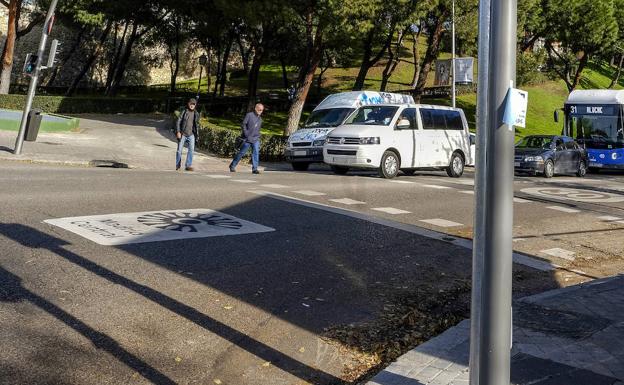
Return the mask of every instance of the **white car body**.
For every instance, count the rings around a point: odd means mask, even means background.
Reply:
[[[295,169],[306,169],[309,164],[315,162],[323,162],[323,147],[327,134],[337,126],[341,124],[359,107],[365,105],[388,103],[414,103],[413,96],[400,94],[369,91],[353,91],[328,95],[313,111],[311,117],[316,113],[337,114],[330,119],[331,123],[317,122],[310,123],[310,118],[305,126],[299,129],[290,136],[285,153],[286,160],[292,163]]]
[[[461,109],[442,106],[415,104],[388,104],[381,106],[366,106],[353,113],[347,121],[329,134],[324,147],[324,161],[335,169],[380,169],[383,155],[388,151],[398,154],[400,164],[398,168],[405,171],[421,168],[450,168],[453,154],[459,154],[463,162],[462,167],[467,164],[474,164],[472,157],[468,126],[464,113]],[[370,115],[375,111],[379,111],[381,107],[395,107],[397,112],[383,119],[383,124],[353,124],[368,110]],[[410,117],[410,128],[398,128],[399,118],[406,115]],[[362,141],[370,140],[371,144],[362,144]]]

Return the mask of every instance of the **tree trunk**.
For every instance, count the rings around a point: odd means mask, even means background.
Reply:
[[[416,88],[419,78],[421,68],[420,63],[420,53],[418,44],[421,33],[422,28],[419,28],[419,32],[416,34],[412,33],[413,39],[414,39],[412,47],[412,52],[414,64],[414,69],[413,76],[411,84],[412,89]]]
[[[389,47],[390,47],[396,26],[395,22],[393,21],[383,46],[371,60],[374,37],[377,32],[378,32],[376,28],[371,29],[365,41],[363,60],[353,88],[354,91],[361,90],[364,88],[366,77],[369,70],[379,62]]]
[[[121,38],[118,45],[113,43],[113,47],[115,54],[112,62],[110,63],[107,74],[107,78],[105,88],[107,94],[109,92],[112,84],[115,71],[118,65],[122,50],[124,46],[127,34],[129,24],[125,23],[123,32]]]
[[[72,83],[66,93],[66,96],[72,96],[75,92],[77,87],[80,82],[92,67],[96,60],[103,51],[105,42],[109,34],[112,27],[113,23],[112,21],[108,21],[106,26],[100,37],[100,38],[94,50],[87,60],[84,64],[81,70]]]
[[[217,47],[217,60],[216,71],[217,69],[213,93],[213,97],[217,97],[218,86],[220,83],[221,70],[222,52],[222,47],[220,43]]]
[[[256,103],[257,95],[257,88],[260,69],[261,64],[264,57],[264,48],[261,42],[256,48],[255,53],[252,64],[250,69],[248,81],[248,110],[252,110]]]
[[[396,45],[396,50],[392,50],[391,46],[388,47],[389,58],[385,68],[382,74],[382,80],[380,88],[382,92],[386,91],[387,85],[391,76],[400,62],[401,50],[403,46],[403,40],[405,35],[409,30],[409,26],[402,31],[399,32],[399,34]]]
[[[171,55],[171,61],[170,68],[171,72],[170,89],[170,93],[173,95],[176,91],[176,86],[180,65],[180,28],[179,23],[176,23],[176,35],[174,44],[175,46]],[[201,84],[198,85],[198,91],[200,88]]]
[[[211,73],[212,61],[212,48],[207,49],[207,55],[208,59],[206,67],[206,78],[207,84],[206,89],[207,95],[210,91],[211,83],[211,79],[212,71]]]
[[[221,73],[219,88],[219,96],[224,96],[225,91],[225,87],[227,80],[227,66],[229,59],[234,38],[233,33],[229,31],[227,44],[225,50],[223,57],[222,66],[220,71]]]
[[[0,94],[8,94],[10,89],[11,79],[11,73],[12,73],[17,30],[16,26],[17,22],[17,13],[21,0],[10,0],[8,11],[8,27],[6,39],[1,58],[1,64],[2,66],[0,74]]]
[[[83,37],[85,33],[85,27],[82,27],[78,35],[66,56],[63,59],[57,66],[55,66],[53,71],[46,85],[48,87],[52,86],[56,79],[61,69],[66,65],[77,50],[81,43],[82,43]]]
[[[120,59],[119,64],[115,72],[113,79],[110,89],[107,93],[107,96],[115,96],[119,88],[124,77],[127,65],[131,57],[133,46],[139,36],[137,32],[138,32],[138,23],[134,22],[131,33],[125,48],[123,54]]]
[[[241,34],[239,34],[241,33],[237,34],[237,43],[239,47],[242,62],[245,73],[248,74],[249,72],[249,63],[250,49],[246,50],[245,50]]]
[[[440,16],[437,19],[428,37],[428,46],[420,71],[417,84],[414,90],[414,98],[417,104],[419,103],[426,84],[428,75],[434,61],[438,58],[442,34],[443,34],[444,28],[443,28],[445,17]]]
[[[588,62],[589,56],[590,55],[585,52],[584,52],[582,57],[581,58],[575,74],[574,79],[569,90],[570,92],[574,90],[578,85],[579,84],[582,73]]]
[[[611,82],[608,88],[611,89],[618,83],[619,83],[619,79],[621,74],[622,68],[624,64],[624,54],[621,54],[617,70],[614,76],[611,80]]]
[[[313,82],[315,73],[321,61],[323,52],[322,45],[322,25],[317,26],[312,46],[310,48],[311,52],[306,55],[308,62],[304,64],[302,73],[302,80],[296,92],[292,103],[289,112],[287,125],[284,130],[284,135],[289,136],[297,130],[303,109],[311,86]],[[308,39],[311,40],[312,26],[312,13],[307,14],[307,21]]]
[[[288,89],[289,87],[289,81],[287,73],[286,63],[283,57],[281,55],[279,59],[282,71],[282,79],[283,81],[284,89]]]

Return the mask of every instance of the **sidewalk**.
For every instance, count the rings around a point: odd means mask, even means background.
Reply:
[[[80,166],[110,166],[161,170],[174,169],[177,144],[173,134],[167,130],[167,115],[84,115],[79,117],[81,121],[80,132],[52,133],[40,133],[36,142],[24,142],[22,154],[18,156],[13,154],[17,132],[13,131],[0,131],[0,160]],[[221,172],[227,169],[229,160],[209,156],[196,151],[193,164],[196,171],[211,172]],[[240,170],[245,172],[245,165],[241,164]]]
[[[514,301],[514,322],[511,370],[511,384],[519,385],[624,385],[624,274],[575,286],[554,290]],[[421,345],[404,355],[372,379],[366,385],[468,385],[468,374],[470,321],[466,320],[439,336]]]

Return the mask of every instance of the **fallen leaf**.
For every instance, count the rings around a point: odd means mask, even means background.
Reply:
[[[213,382],[218,385],[222,384],[222,381],[218,379],[215,379]]]
[[[270,362],[266,362],[261,365],[264,367],[268,367],[272,364]]]
[[[233,309],[233,306],[229,305],[225,306],[224,305],[224,309],[229,310]]]
[[[303,347],[302,346],[299,350],[299,352],[303,353],[304,351],[305,353],[305,348]]]
[[[175,358],[175,361],[179,363],[180,362],[182,361],[182,358],[178,356],[178,357]]]

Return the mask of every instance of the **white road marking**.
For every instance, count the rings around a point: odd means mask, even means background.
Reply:
[[[521,190],[523,193],[540,197],[552,199],[553,198],[563,200],[567,200],[592,203],[615,203],[624,201],[624,197],[620,194],[614,194],[596,191],[588,189],[574,189],[550,187],[534,187],[532,188],[526,188]]]
[[[398,222],[374,216],[343,208],[335,207],[288,196],[266,191],[252,190],[248,192],[258,195],[268,197],[286,202],[350,217],[362,220],[429,238],[456,245],[471,250],[474,242],[470,239],[459,238],[443,233],[410,224]],[[523,254],[514,252],[513,257],[514,262],[520,264],[542,271],[555,271],[559,266],[552,263]]]
[[[268,232],[276,231],[270,228],[209,209],[187,209],[185,210],[169,210],[145,212],[124,213],[77,217],[50,219],[44,222],[67,230],[101,245],[116,245],[198,238]]]
[[[451,187],[436,185],[432,185],[426,184],[421,186],[423,187],[435,189],[451,189]]]
[[[528,200],[514,197],[513,200],[516,203],[529,203],[532,201]]]
[[[475,192],[471,190],[460,190],[459,192],[464,194],[473,195],[475,194]]]
[[[318,191],[304,190],[301,190],[297,191],[292,191],[295,193],[307,196],[322,196],[326,195],[325,193],[317,192]]]
[[[257,181],[245,179],[232,179],[231,182],[241,183],[244,184],[257,183]]]
[[[359,205],[366,204],[366,202],[359,201],[348,198],[344,198],[340,199],[330,199],[330,201],[337,203],[348,205]]]
[[[429,224],[440,227],[454,227],[463,226],[463,224],[438,218],[434,219],[432,219],[420,220],[420,222],[428,223]]]
[[[617,221],[621,221],[622,219],[623,218],[612,216],[602,216],[597,218],[603,221],[610,221],[608,222]]]
[[[275,189],[279,189],[288,188],[289,186],[282,185],[278,184],[261,184],[263,185],[259,185],[262,187]]]
[[[372,208],[372,210],[373,210],[386,213],[389,214],[396,215],[403,214],[407,214],[411,213],[411,212],[403,210],[390,207],[383,207],[381,208]]]
[[[395,180],[391,180],[388,182],[392,183],[403,184],[414,184],[416,183],[411,181]]]
[[[208,177],[214,179],[227,179],[231,178],[231,176],[221,175],[205,175]]]
[[[579,213],[580,211],[581,210],[572,209],[564,207],[558,206],[548,206],[545,208],[549,209],[567,213]]]
[[[572,261],[576,260],[575,259],[575,253],[571,251],[559,248],[553,248],[551,249],[541,250],[540,252],[544,254],[564,259]]]

